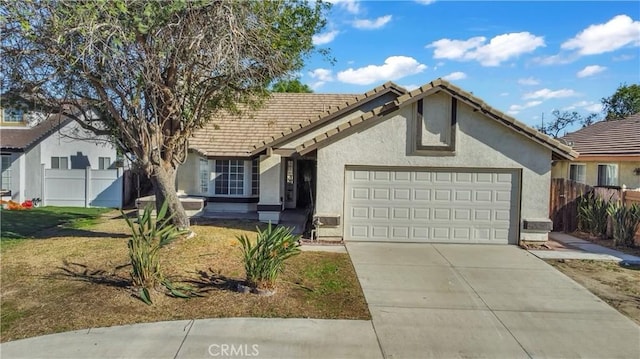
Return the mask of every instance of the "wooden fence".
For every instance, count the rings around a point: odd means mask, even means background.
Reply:
[[[640,204],[640,191],[633,191],[611,188],[597,187],[593,187],[570,180],[558,178],[551,179],[550,204],[550,217],[553,222],[553,231],[573,232],[578,228],[577,201],[582,195],[593,192],[598,196],[606,201],[616,201],[620,200],[625,205],[636,203]]]

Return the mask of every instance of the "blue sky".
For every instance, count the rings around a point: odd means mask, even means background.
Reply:
[[[318,93],[363,93],[389,80],[411,89],[441,77],[480,97],[492,106],[509,114],[530,125],[540,124],[543,114],[546,120],[551,119],[553,110],[576,111],[583,115],[601,112],[600,100],[613,94],[620,84],[640,83],[640,3],[616,1],[599,2],[587,1],[555,2],[527,1],[380,1],[330,0],[333,4],[327,27],[313,39],[319,48],[328,48],[336,62],[332,64],[320,55],[313,55],[300,75],[302,82],[308,84]]]

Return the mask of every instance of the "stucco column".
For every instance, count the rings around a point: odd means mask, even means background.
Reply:
[[[260,158],[259,171],[260,169],[260,192],[259,201],[257,208],[260,221],[265,222],[278,223],[280,219],[280,215],[283,208],[282,195],[281,191],[282,159],[280,155],[272,154],[268,155],[262,155]]]

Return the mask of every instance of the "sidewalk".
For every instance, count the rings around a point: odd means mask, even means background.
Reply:
[[[636,264],[640,264],[640,257],[631,255],[586,241],[561,232],[550,232],[549,239],[553,240],[569,247],[565,249],[547,250],[529,250],[529,252],[541,259],[571,259],[594,260],[606,260]]]

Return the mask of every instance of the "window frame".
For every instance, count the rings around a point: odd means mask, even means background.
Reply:
[[[245,167],[245,160],[241,159],[223,159],[221,160],[215,160],[215,166],[214,193],[216,196],[239,197],[245,197],[246,172]]]
[[[596,166],[596,185],[602,187],[617,187],[619,182],[619,167],[617,163],[598,163]],[[615,183],[613,184],[602,184],[602,183],[600,175],[600,167],[602,166],[610,166],[614,168],[615,168]]]
[[[109,157],[98,157],[98,169],[101,170],[106,170],[110,169],[111,165],[112,165],[111,158]],[[105,167],[102,162],[106,159],[108,161],[108,165]]]
[[[0,189],[5,189],[3,190],[11,191],[12,181],[12,158],[11,154],[0,154]],[[4,167],[5,159],[7,160],[8,165],[6,168]]]
[[[68,157],[62,156],[51,156],[51,161],[50,165],[51,169],[57,169],[68,170],[69,168],[69,161]],[[60,165],[60,160],[63,159],[66,164],[66,168],[62,168]],[[57,165],[58,166],[54,167],[54,159],[57,159],[58,161]]]
[[[199,185],[200,193],[204,194],[208,194],[209,190],[209,175],[210,171],[208,159],[204,158],[199,158],[199,177],[198,175],[199,181]]]
[[[567,178],[576,182],[586,184],[586,176],[587,164],[585,163],[570,163],[569,166],[568,170],[568,174]],[[581,167],[584,169],[583,176],[583,180],[575,179],[571,178],[571,170],[572,166]]]
[[[24,123],[25,111],[24,109],[16,108],[4,108],[2,112],[2,122],[7,123],[16,124],[20,123]]]

